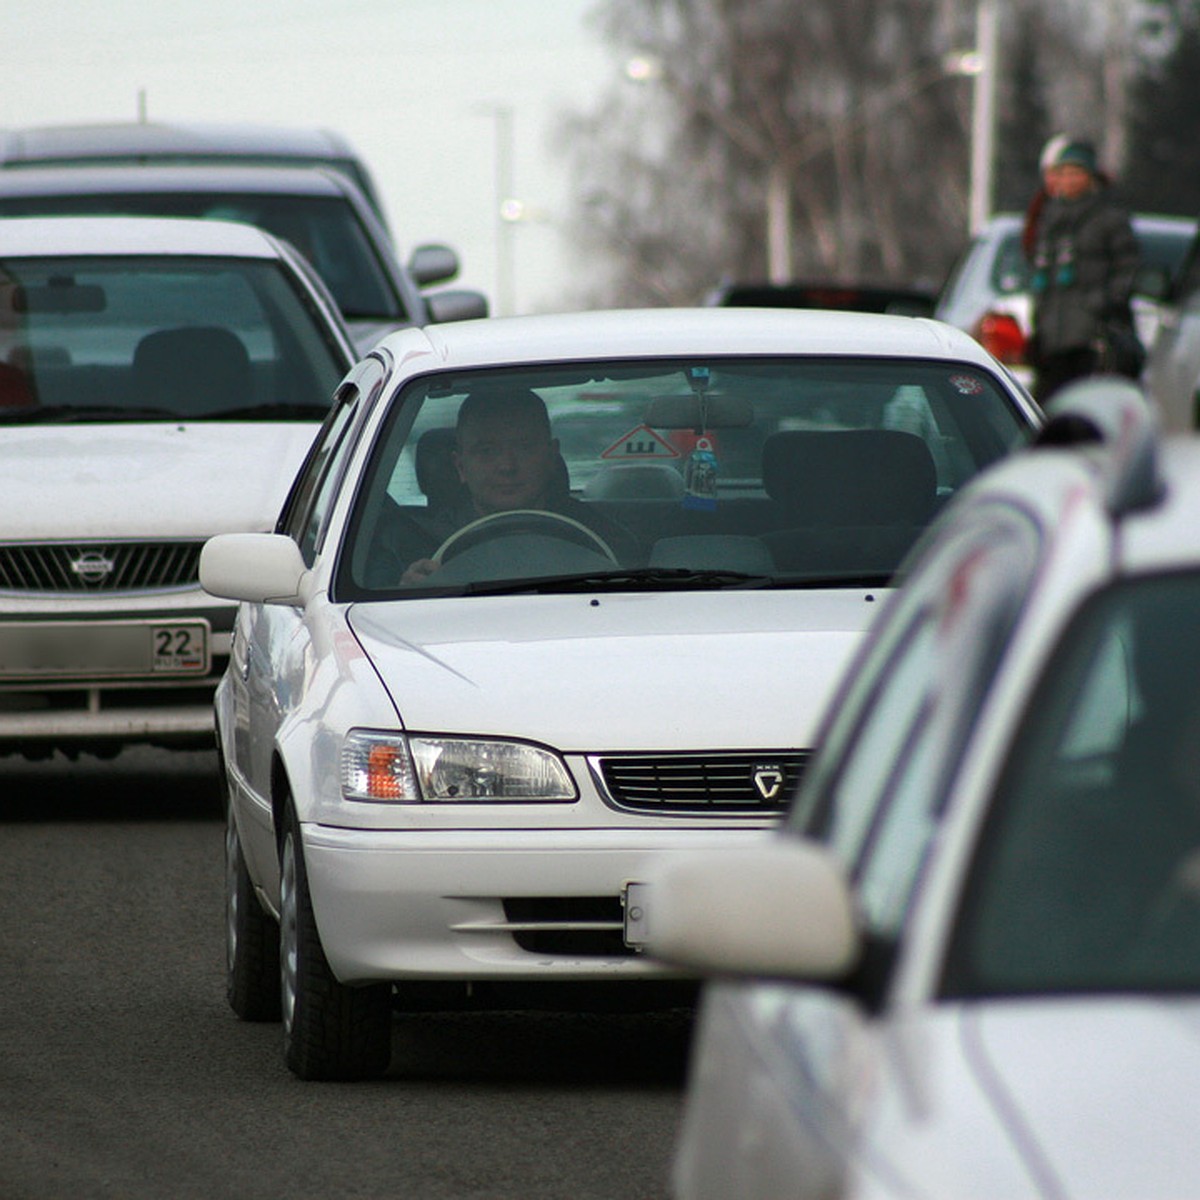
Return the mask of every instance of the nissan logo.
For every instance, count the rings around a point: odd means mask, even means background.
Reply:
[[[785,781],[785,773],[782,767],[774,765],[756,766],[753,770],[752,777],[754,785],[761,798],[765,801],[770,801],[776,799],[783,789]]]
[[[98,552],[88,551],[70,561],[70,570],[86,584],[98,584],[104,582],[115,569],[115,562]]]

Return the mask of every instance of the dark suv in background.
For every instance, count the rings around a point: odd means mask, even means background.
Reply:
[[[180,164],[206,165],[229,164],[276,166],[326,166],[339,170],[354,182],[386,228],[387,220],[374,180],[362,159],[342,135],[326,129],[293,128],[251,124],[122,122],[0,129],[0,169],[44,166]]]
[[[0,216],[89,215],[169,216],[229,220],[253,224],[294,243],[326,283],[343,314],[359,351],[366,353],[382,335],[396,328],[487,316],[489,304],[481,293],[463,288],[428,292],[422,289],[454,279],[460,266],[456,252],[445,245],[421,245],[402,264],[380,213],[378,197],[366,168],[339,137],[320,131],[293,131],[254,126],[129,125],[58,127],[0,132]]]

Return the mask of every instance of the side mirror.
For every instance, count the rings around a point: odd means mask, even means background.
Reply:
[[[287,535],[255,533],[229,533],[211,537],[202,548],[199,565],[201,586],[211,595],[244,602],[300,605],[306,602],[305,586],[308,570],[296,543]]]
[[[453,289],[444,291],[423,294],[430,314],[430,318],[433,323],[441,323],[488,317],[489,308],[488,301],[482,293],[465,289]]]
[[[861,950],[852,895],[843,869],[827,846],[775,833],[755,847],[663,855],[648,868],[643,903],[647,950],[657,958],[704,974],[770,977],[803,980],[828,980],[842,977],[855,966]]]
[[[421,286],[447,281],[456,276],[461,268],[457,253],[450,247],[438,244],[426,244],[415,248],[408,262],[408,270],[416,283]]]

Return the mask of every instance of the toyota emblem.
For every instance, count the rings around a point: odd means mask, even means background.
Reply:
[[[785,782],[785,772],[780,766],[771,766],[758,766],[754,768],[752,777],[754,785],[761,798],[765,801],[775,800],[782,790]]]

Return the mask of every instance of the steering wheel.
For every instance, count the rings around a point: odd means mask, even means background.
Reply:
[[[607,542],[587,526],[574,518],[553,511],[533,509],[517,509],[489,514],[472,521],[449,536],[434,553],[433,560],[440,564],[458,555],[475,545],[495,537],[521,533],[533,533],[565,540],[602,553],[615,565],[619,561]]]

